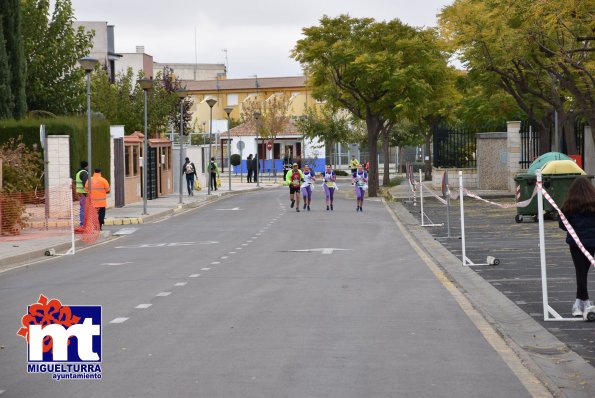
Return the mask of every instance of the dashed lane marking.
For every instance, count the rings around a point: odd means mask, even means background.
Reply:
[[[201,271],[207,271],[211,269],[212,268],[201,268]]]
[[[146,309],[152,306],[152,304],[140,304],[135,307],[135,308],[140,309]]]
[[[179,283],[175,283],[174,286],[177,287],[181,287],[186,285],[188,283],[186,282],[177,282]]]
[[[118,323],[122,323],[128,320],[130,318],[124,317],[117,317],[110,321],[109,323],[117,324]]]
[[[161,292],[156,295],[158,297],[165,297],[170,295],[171,293],[172,292],[163,291],[165,292]]]
[[[228,259],[228,256],[223,256],[219,257],[222,259]]]
[[[197,278],[201,275],[199,274],[193,274],[188,276],[191,278]]]
[[[232,251],[230,251],[229,254],[236,254],[236,252]]]

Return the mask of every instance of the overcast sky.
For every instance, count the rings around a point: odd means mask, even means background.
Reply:
[[[398,19],[412,26],[436,26],[436,16],[443,7],[450,4],[453,0],[308,0],[294,1],[272,0],[239,0],[216,1],[194,0],[145,1],[109,0],[92,1],[86,0],[72,0],[76,20],[82,21],[106,21],[115,27],[115,52],[134,52],[137,45],[145,45],[145,52],[153,56],[156,62],[195,62],[195,32],[198,63],[226,63],[226,55],[223,49],[227,49],[228,78],[242,78],[256,75],[264,77],[302,75],[300,65],[289,57],[290,51],[301,37],[302,28],[317,25],[321,16],[326,15],[333,17],[346,13],[353,17],[370,17],[380,20]]]

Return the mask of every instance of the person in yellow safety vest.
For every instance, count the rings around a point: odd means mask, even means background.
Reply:
[[[84,188],[88,178],[88,170],[87,172],[88,162],[84,160],[80,162],[80,170],[76,173],[75,178],[75,187],[79,202],[80,208],[80,226],[83,226],[84,222],[85,208],[86,202],[87,190]]]
[[[352,158],[349,163],[349,167],[351,170],[352,174],[356,172],[359,165],[359,161],[355,158],[355,155],[352,155]]]
[[[110,187],[108,182],[101,174],[101,168],[95,168],[94,173],[90,180],[91,184],[91,189],[89,193],[89,196],[92,202],[92,205],[97,209],[98,213],[98,217],[101,230],[104,223],[106,211],[107,201],[107,195],[110,191]],[[88,180],[84,187],[89,191],[89,182]]]

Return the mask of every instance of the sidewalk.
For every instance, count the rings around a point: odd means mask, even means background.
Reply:
[[[105,228],[101,233],[100,237],[96,243],[100,243],[113,238],[113,232],[118,230],[117,226],[126,226],[147,223],[172,215],[178,212],[200,207],[229,195],[276,187],[273,180],[264,179],[258,188],[255,183],[240,182],[240,179],[232,178],[232,188],[230,192],[227,178],[221,180],[222,186],[216,191],[212,191],[209,196],[206,189],[194,192],[194,196],[183,195],[181,205],[178,193],[147,201],[147,214],[143,215],[143,202],[132,203],[120,208],[108,208],[106,212]],[[64,234],[53,236],[44,235],[33,229],[25,229],[21,235],[8,237],[0,237],[0,272],[14,268],[24,263],[35,261],[44,258],[48,250],[52,249],[57,253],[65,253],[71,246],[71,236]],[[75,234],[75,244],[76,248],[90,246],[79,241],[79,236]]]

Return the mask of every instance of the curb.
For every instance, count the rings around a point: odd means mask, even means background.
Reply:
[[[565,397],[595,397],[595,369],[581,357],[559,340],[545,328],[469,267],[461,267],[461,261],[431,236],[405,208],[388,191],[387,200],[397,203],[396,208],[389,206],[391,210],[404,225],[412,236],[437,265],[467,298],[475,308],[504,340],[520,359],[526,368],[535,375],[554,396]]]

